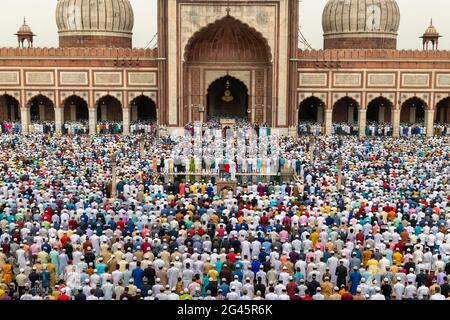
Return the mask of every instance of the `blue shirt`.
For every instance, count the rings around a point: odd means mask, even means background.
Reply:
[[[134,280],[134,284],[140,289],[143,284],[143,278],[144,272],[140,267],[136,267],[132,272],[132,276]]]
[[[356,292],[359,285],[361,281],[362,277],[362,275],[358,272],[353,272],[350,274],[350,278],[351,284],[350,291],[352,295],[356,295],[357,292]]]

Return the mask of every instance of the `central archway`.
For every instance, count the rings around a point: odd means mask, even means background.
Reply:
[[[240,80],[230,76],[225,76],[213,82],[208,88],[207,101],[207,113],[208,119],[213,118],[248,118],[248,102],[249,98],[248,94],[248,90],[245,84]]]
[[[270,107],[273,103],[272,90],[272,53],[267,41],[260,32],[235,17],[228,15],[205,26],[196,32],[189,40],[185,48],[184,55],[183,76],[184,80],[182,101],[183,113],[183,122],[188,123],[192,121],[204,121],[212,117],[233,117],[246,118],[250,121],[272,123],[272,111]],[[225,97],[228,89],[230,95]]]

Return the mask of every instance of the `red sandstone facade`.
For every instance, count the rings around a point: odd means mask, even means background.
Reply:
[[[205,121],[207,117],[208,87],[223,76],[231,76],[244,85],[249,96],[248,117],[251,121],[267,123],[287,134],[294,134],[305,105],[321,109],[316,120],[325,124],[325,131],[329,134],[332,122],[358,123],[362,128],[375,117],[382,122],[391,122],[397,127],[402,122],[425,121],[429,128],[434,121],[450,123],[450,51],[410,51],[382,49],[339,49],[304,51],[297,49],[298,3],[291,1],[256,2],[257,19],[244,15],[249,5],[245,0],[237,1],[230,10],[226,1],[219,2],[210,23],[199,26],[192,17],[185,21],[181,18],[192,12],[203,14],[208,11],[203,2],[180,0],[160,0],[158,20],[158,49],[110,48],[124,45],[129,39],[109,36],[99,42],[93,37],[61,37],[63,48],[36,48],[32,49],[0,48],[0,121],[25,117],[22,122],[26,124],[33,104],[39,96],[41,120],[55,120],[60,122],[75,117],[68,110],[75,100],[87,105],[90,123],[101,119],[94,113],[99,109],[110,107],[109,112],[101,112],[101,118],[107,120],[123,120],[125,124],[138,118],[134,108],[138,97],[144,97],[156,108],[157,124],[177,129],[192,121]],[[395,40],[375,38],[348,39],[355,47],[361,40],[374,47],[395,46]],[[275,30],[281,29],[283,18],[289,21],[284,32],[290,36],[283,40]],[[339,42],[333,43],[327,38],[325,46],[339,46]],[[283,10],[290,13],[286,18],[278,14]],[[69,47],[83,44],[92,48]],[[167,18],[173,14],[177,15],[175,20]],[[104,44],[109,48],[93,48]],[[267,20],[272,12],[275,19]],[[196,32],[183,32],[192,29]]]
[[[132,39],[129,37],[123,37],[107,36],[109,37],[101,36],[89,36],[84,35],[80,36],[59,36],[59,47],[68,47],[91,48],[99,47],[110,48],[132,48]]]
[[[397,47],[397,40],[395,39],[384,38],[362,37],[355,38],[351,37],[343,37],[335,39],[333,38],[324,39],[324,49],[343,49],[354,48],[377,49],[391,49],[395,50]]]

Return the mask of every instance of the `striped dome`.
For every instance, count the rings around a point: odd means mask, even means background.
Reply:
[[[400,21],[400,10],[395,0],[329,0],[323,10],[322,25],[325,39],[354,38],[377,38],[396,39]]]
[[[56,20],[60,36],[74,36],[78,35],[87,36],[108,36],[131,37],[134,23],[134,16],[132,6],[128,0],[59,0],[57,5],[56,14]]]

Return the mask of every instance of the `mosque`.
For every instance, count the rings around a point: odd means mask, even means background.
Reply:
[[[137,120],[153,120],[172,133],[181,133],[185,124],[194,121],[205,121],[211,117],[244,117],[253,122],[265,122],[282,134],[296,135],[299,121],[312,120],[324,123],[324,134],[331,134],[333,122],[358,123],[362,135],[368,121],[391,122],[395,136],[399,135],[400,122],[425,122],[428,136],[434,133],[434,123],[450,123],[450,52],[438,50],[440,35],[431,22],[422,37],[423,49],[411,51],[397,50],[397,38],[400,20],[400,10],[395,0],[329,0],[323,11],[323,50],[299,50],[299,0],[158,0],[158,46],[153,49],[133,49],[132,36],[134,22],[133,9],[129,0],[58,0],[56,18],[59,35],[59,48],[41,48],[34,46],[39,40],[25,21],[16,34],[18,41],[18,48],[0,48],[0,121],[20,119],[25,134],[31,121],[54,121],[59,132],[64,121],[88,120],[90,133],[94,133],[98,120],[122,121],[125,134],[129,133],[130,123]]]

